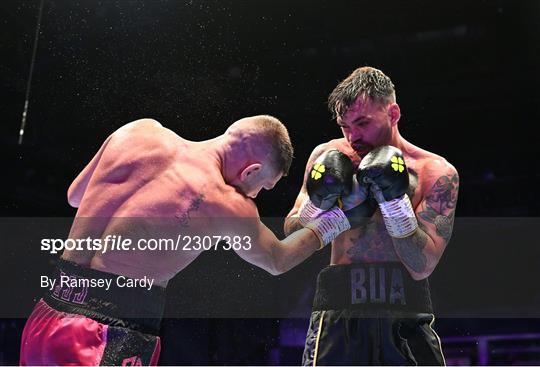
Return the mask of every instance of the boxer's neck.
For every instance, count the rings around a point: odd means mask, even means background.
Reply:
[[[396,125],[391,131],[390,141],[386,144],[399,148],[401,150],[407,149],[406,148],[411,144],[407,142],[401,135]]]
[[[194,143],[197,155],[204,158],[210,164],[215,164],[220,171],[224,181],[228,183],[235,179],[237,174],[243,167],[243,161],[234,147],[234,145],[230,138],[225,135],[221,135],[215,138]]]
[[[395,128],[392,132],[392,143],[388,144],[398,148],[402,151],[405,156],[412,156],[412,157],[416,156],[416,155],[420,149],[405,139],[399,132],[397,128]]]
[[[227,158],[231,149],[230,145],[224,135],[220,135],[220,136],[207,140],[195,142],[189,142],[191,149],[192,155],[199,157],[207,162],[207,164],[213,164],[223,173],[225,167],[227,166],[229,159]]]

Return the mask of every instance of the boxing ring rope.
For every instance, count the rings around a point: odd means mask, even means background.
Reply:
[[[24,106],[21,119],[21,124],[19,132],[18,145],[22,145],[25,131],[28,111],[30,93],[33,74],[36,56],[40,30],[44,4],[44,0],[41,0],[39,10],[37,23],[33,46],[32,56],[30,66],[27,82],[25,94],[25,99]]]

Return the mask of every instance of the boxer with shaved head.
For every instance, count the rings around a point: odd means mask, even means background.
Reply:
[[[279,274],[295,266],[321,247],[323,238],[329,241],[347,228],[339,210],[330,211],[309,222],[306,227],[281,241],[261,222],[254,200],[260,191],[272,189],[291,166],[293,150],[286,127],[276,118],[265,115],[243,118],[233,123],[222,136],[200,142],[188,141],[154,120],[144,119],[127,124],[108,137],[95,156],[75,179],[68,191],[68,202],[78,210],[69,235],[70,239],[92,239],[110,247],[83,247],[64,251],[53,278],[53,287],[37,304],[25,327],[22,338],[20,363],[24,365],[143,365],[157,364],[160,348],[158,332],[163,311],[165,290],[168,281],[205,251],[215,249],[219,243],[226,243],[224,248],[233,250],[243,258],[273,274]],[[177,239],[181,245],[166,242],[167,248],[150,248],[151,239]],[[128,288],[125,284],[147,284],[149,278],[154,286]]]

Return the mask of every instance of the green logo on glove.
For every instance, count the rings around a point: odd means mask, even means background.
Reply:
[[[321,178],[323,173],[325,172],[325,167],[324,165],[320,163],[316,163],[313,167],[311,173],[311,178],[315,180],[317,180]]]
[[[403,172],[405,169],[405,164],[404,160],[400,157],[392,156],[391,158],[391,162],[392,162],[391,166],[394,170],[395,171]]]

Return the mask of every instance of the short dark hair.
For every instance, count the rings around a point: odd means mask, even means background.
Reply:
[[[365,66],[356,69],[346,78],[337,85],[328,98],[328,107],[334,118],[338,116],[343,115],[359,96],[363,95],[377,102],[384,103],[395,102],[395,88],[391,79],[380,70],[369,66]]]
[[[250,151],[259,152],[261,156],[269,157],[272,166],[277,172],[281,172],[285,176],[287,175],[291,165],[293,157],[293,147],[287,129],[279,119],[269,115],[257,115],[244,118],[235,122],[227,129],[226,133],[232,136],[234,140],[238,142],[244,151]]]
[[[287,175],[291,165],[293,157],[293,148],[287,129],[277,118],[267,115],[260,115],[258,120],[260,124],[259,128],[261,133],[266,139],[265,140],[271,145],[271,157],[274,164],[274,168],[283,173],[284,177]]]

